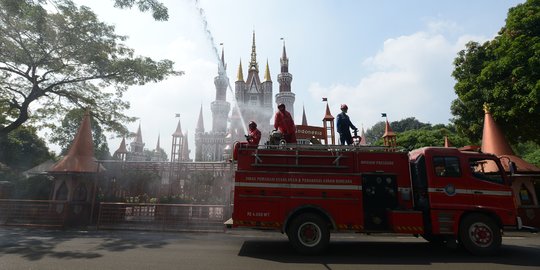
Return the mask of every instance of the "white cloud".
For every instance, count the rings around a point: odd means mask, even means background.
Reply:
[[[385,41],[379,52],[363,61],[363,66],[371,72],[359,79],[358,84],[354,85],[347,85],[337,84],[325,87],[317,83],[311,84],[309,91],[313,97],[328,96],[329,100],[334,103],[332,110],[337,113],[337,103],[347,103],[349,107],[349,112],[354,123],[360,125],[362,122],[367,129],[380,120],[380,112],[388,113],[389,120],[394,121],[409,117],[415,117],[421,121],[433,123],[447,123],[451,117],[450,110],[450,102],[456,98],[453,88],[454,81],[451,75],[453,68],[453,61],[458,51],[464,48],[464,44],[470,40],[482,40],[481,38],[470,36],[462,36],[453,41],[448,39],[445,30],[459,28],[456,23],[448,22],[432,22],[428,25],[429,31],[422,31],[389,39]]]

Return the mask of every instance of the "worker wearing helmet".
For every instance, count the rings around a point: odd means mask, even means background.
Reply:
[[[296,137],[295,133],[296,133],[294,121],[291,115],[285,108],[285,104],[281,103],[278,106],[278,110],[275,115],[274,120],[274,128],[282,133],[284,140],[288,143],[296,143]]]
[[[248,142],[248,145],[255,146],[257,146],[259,143],[261,138],[261,134],[260,130],[257,129],[257,125],[256,122],[252,121],[250,121],[248,126],[249,128],[249,134],[245,136]]]
[[[350,120],[348,114],[347,116],[348,107],[346,104],[342,104],[341,107],[341,113],[337,115],[336,123],[338,134],[339,132],[340,138],[340,144],[344,146],[346,142],[349,146],[353,144],[353,140],[351,135],[350,128],[357,132],[357,129],[352,123]]]

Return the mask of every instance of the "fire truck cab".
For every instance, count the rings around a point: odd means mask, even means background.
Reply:
[[[502,229],[521,227],[512,192],[499,160],[496,156],[474,152],[461,151],[455,148],[428,147],[409,152],[394,152],[381,147],[323,145],[267,146],[252,147],[239,142],[235,147],[233,156],[237,163],[234,190],[233,227],[245,227],[278,230],[286,234],[294,248],[304,254],[320,253],[328,247],[331,232],[396,233],[421,235],[430,242],[458,241],[472,254],[488,254],[496,250],[501,244]]]

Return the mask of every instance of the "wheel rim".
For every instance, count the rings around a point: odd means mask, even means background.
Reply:
[[[476,245],[480,247],[486,247],[490,246],[493,242],[493,232],[491,228],[485,224],[480,222],[479,222],[472,224],[469,228],[469,236],[473,243]]]
[[[321,231],[318,225],[312,222],[306,222],[301,225],[298,230],[298,238],[302,245],[310,247],[316,246],[320,241],[321,239]]]

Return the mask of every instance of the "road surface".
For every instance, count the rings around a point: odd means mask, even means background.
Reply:
[[[409,236],[348,234],[333,234],[329,251],[325,255],[315,256],[304,256],[296,254],[288,243],[286,236],[279,233],[248,230],[229,230],[224,233],[169,233],[163,232],[72,230],[64,231],[7,227],[0,227],[0,269],[150,269],[154,270],[171,269],[304,269],[314,270],[321,269],[440,269],[464,270],[469,269],[479,270],[488,269],[540,269],[540,236],[535,234],[513,234],[504,236],[502,250],[495,256],[475,257],[460,249],[453,249],[431,245],[423,240]]]

